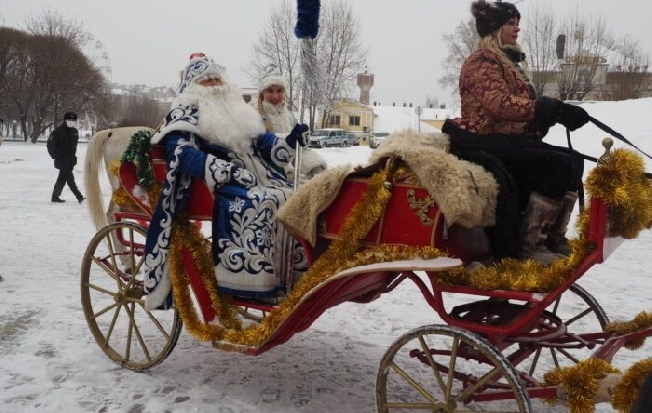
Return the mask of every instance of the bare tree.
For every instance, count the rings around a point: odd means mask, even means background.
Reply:
[[[28,56],[25,52],[28,48],[30,40],[29,36],[25,33],[15,29],[4,27],[0,27],[0,112],[6,121],[8,129],[26,110],[22,97],[25,96],[24,90],[29,82],[28,78],[29,70],[29,61]]]
[[[434,98],[428,95],[426,98],[425,105],[426,107],[431,108],[437,108],[440,106],[439,101],[439,99],[435,97]]]
[[[650,89],[651,75],[648,71],[648,56],[642,54],[634,41],[630,39],[623,39],[616,43],[604,18],[576,14],[559,23],[545,3],[537,2],[527,15],[527,30],[522,33],[523,47],[528,57],[533,84],[538,94],[544,94],[550,85],[556,83],[559,97],[563,100],[572,99],[583,100],[587,95],[611,99],[643,96]],[[439,80],[441,85],[457,91],[460,70],[465,58],[473,51],[476,38],[474,20],[469,20],[458,25],[452,34],[446,34],[443,38],[449,51],[442,63],[445,73]],[[559,37],[565,40],[560,44],[562,55],[558,60],[556,54],[556,41]]]
[[[30,18],[27,23],[28,29],[37,41],[34,51],[34,72],[33,87],[40,98],[34,104],[31,113],[32,138],[33,142],[49,126],[56,123],[63,111],[72,110],[82,113],[104,111],[108,102],[108,87],[100,69],[94,66],[81,50],[85,43],[89,38],[83,30],[80,24],[73,20],[67,20],[57,13],[46,11],[42,16]]]
[[[441,65],[444,70],[444,74],[439,80],[440,85],[447,88],[451,88],[453,93],[457,93],[459,89],[459,77],[461,69],[465,59],[474,51],[478,38],[474,20],[470,19],[465,22],[460,22],[456,27],[452,34],[445,34],[443,38],[448,51],[446,58],[442,61]]]
[[[299,95],[304,81],[300,63],[300,40],[294,36],[294,26],[296,22],[296,11],[294,3],[284,0],[278,10],[273,11],[269,21],[263,28],[253,49],[253,56],[250,63],[251,69],[246,71],[256,81],[270,64],[277,66],[288,81],[288,100],[294,109],[304,105],[310,112],[309,120],[310,126],[314,126],[317,108],[321,108],[326,120],[334,102],[347,95],[355,85],[356,76],[365,66],[369,50],[363,46],[360,39],[360,25],[349,4],[341,0],[330,2],[322,5],[320,16],[320,30],[318,36],[312,41],[319,69],[316,93],[309,93],[302,97],[302,103],[298,104]]]
[[[531,80],[538,96],[545,94],[545,86],[556,79],[558,63],[555,53],[555,46],[551,40],[556,37],[557,29],[554,16],[548,5],[542,7],[540,3],[535,3],[535,6],[528,13],[526,18],[527,30],[523,36],[523,47],[528,53],[527,55],[532,79]]]
[[[614,51],[612,59],[613,65],[607,76],[606,88],[603,94],[603,98],[607,100],[616,100],[635,99],[645,96],[646,91],[652,87],[652,76],[648,71],[649,57],[641,51],[638,42],[634,41],[627,36],[625,36],[616,43],[613,50]]]
[[[145,96],[140,96],[134,95],[124,97],[116,96],[114,99],[115,112],[118,119],[119,119],[115,125],[116,127],[129,126],[147,126],[155,129],[160,123],[169,109],[169,104],[161,103],[149,98]]]
[[[561,65],[558,81],[559,94],[562,100],[570,99],[583,100],[586,95],[595,89],[596,84],[604,84],[606,80],[607,62],[606,57],[614,45],[613,35],[608,31],[604,18],[576,17],[566,22],[562,28],[563,32],[568,33],[567,37],[565,57]]]
[[[314,119],[314,113],[317,105],[321,105],[323,111],[322,126],[326,126],[334,103],[349,94],[356,84],[357,76],[365,67],[368,55],[368,49],[362,45],[360,38],[360,25],[359,20],[353,13],[350,3],[340,0],[327,3],[320,16],[320,25],[321,29],[315,43],[315,49],[321,70],[318,90],[319,96],[313,96],[309,106],[311,111],[311,119]]]
[[[48,129],[59,121],[64,111],[73,110],[81,114],[88,113],[105,113],[108,107],[108,86],[100,70],[91,63],[81,50],[81,43],[87,38],[78,24],[49,11],[38,17],[32,17],[27,23],[28,32],[5,28],[0,28],[0,88],[2,97],[0,101],[0,114],[19,123],[23,138],[34,142]]]
[[[290,0],[285,0],[280,4],[278,9],[272,11],[269,19],[258,36],[258,42],[254,45],[252,57],[248,68],[243,69],[256,83],[270,66],[275,66],[288,81],[288,87],[286,91],[286,99],[291,110],[298,110],[298,96],[302,80],[300,62],[299,41],[294,34],[294,27],[296,20],[296,13]]]

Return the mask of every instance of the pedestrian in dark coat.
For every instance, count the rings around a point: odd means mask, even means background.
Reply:
[[[59,203],[66,201],[59,197],[66,183],[80,204],[85,198],[77,187],[73,173],[73,169],[77,162],[76,152],[79,136],[78,130],[75,127],[77,119],[77,115],[71,111],[64,114],[64,122],[51,133],[48,139],[48,150],[51,156],[54,160],[54,167],[60,171],[54,186],[51,201]]]

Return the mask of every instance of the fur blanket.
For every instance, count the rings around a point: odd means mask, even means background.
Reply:
[[[495,209],[498,186],[493,176],[478,165],[462,160],[448,153],[449,144],[448,135],[441,133],[420,133],[407,131],[393,134],[380,145],[370,156],[369,163],[373,165],[383,159],[394,155],[405,161],[424,187],[437,203],[445,217],[448,225],[458,224],[465,227],[482,226],[492,226],[495,221]],[[326,209],[336,197],[342,183],[353,169],[348,165],[328,170],[318,175],[296,192],[278,212],[278,219],[283,223],[293,236],[302,238],[314,245],[316,241],[317,216]]]

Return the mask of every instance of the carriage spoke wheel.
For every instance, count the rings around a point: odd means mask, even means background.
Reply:
[[[578,284],[572,284],[570,288],[558,297],[546,310],[559,318],[567,326],[567,331],[574,334],[603,332],[605,327],[609,322],[606,313],[594,297]],[[565,367],[570,366],[590,357],[596,346],[602,345],[604,341],[596,341],[595,346],[576,348],[545,346],[538,347],[534,354],[519,365],[519,370],[526,372],[533,377],[541,379],[545,373],[557,367]]]
[[[147,311],[144,306],[143,279],[138,274],[144,260],[144,248],[146,231],[140,226],[127,222],[119,222],[107,226],[98,231],[89,244],[84,255],[81,268],[81,302],[88,325],[98,345],[110,359],[125,367],[135,371],[142,371],[163,361],[173,349],[181,332],[182,324],[176,309]]]
[[[531,412],[530,402],[525,389],[512,365],[490,342],[476,334],[460,328],[444,325],[432,325],[418,328],[400,337],[385,354],[381,361],[377,377],[376,390],[378,412],[402,412],[425,411],[439,413],[468,412]]]

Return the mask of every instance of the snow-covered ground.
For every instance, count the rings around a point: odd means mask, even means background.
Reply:
[[[214,349],[208,344],[199,342],[184,330],[175,349],[163,363],[143,373],[136,373],[121,367],[109,360],[98,346],[88,328],[80,303],[80,266],[85,249],[95,232],[85,205],[78,204],[67,188],[61,196],[69,201],[63,204],[51,204],[50,196],[56,173],[43,143],[33,144],[5,140],[0,149],[0,275],[5,279],[0,285],[0,412],[372,412],[376,411],[375,382],[379,361],[394,340],[414,327],[442,322],[426,304],[413,284],[406,282],[394,291],[369,304],[344,304],[328,310],[307,330],[294,336],[286,343],[256,357]],[[651,310],[649,269],[652,233],[645,230],[638,239],[627,241],[604,264],[592,267],[580,282],[598,301],[611,319],[630,319],[640,312]],[[609,125],[648,152],[652,152],[652,133],[646,119],[652,111],[652,99],[614,103],[587,103],[582,105],[595,117]],[[370,151],[367,147],[320,149],[330,166],[349,162],[365,163]],[[600,141],[606,135],[590,125],[573,134],[575,148],[593,156],[601,154]],[[635,352],[623,349],[615,357],[614,364],[624,370],[652,352],[652,344],[648,343]],[[567,412],[565,406],[550,407],[535,399],[533,405],[536,412]],[[564,144],[566,138],[561,128],[555,127],[547,141]],[[78,151],[79,165],[83,164],[86,145],[81,143]],[[80,166],[74,171],[79,185],[84,181]],[[597,407],[597,412],[612,412],[612,407],[604,404]],[[108,197],[108,185],[104,183],[104,193]]]

